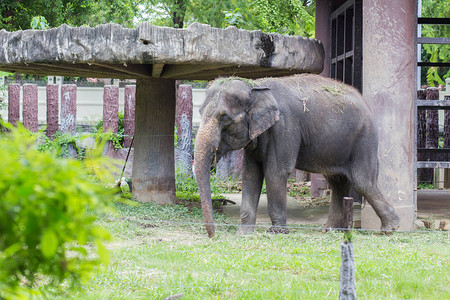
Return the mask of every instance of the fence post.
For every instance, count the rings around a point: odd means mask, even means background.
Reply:
[[[192,118],[193,110],[192,89],[192,85],[180,84],[177,91],[176,112],[176,120],[178,143],[175,152],[175,157],[176,167],[180,169],[185,175],[192,175],[192,162],[193,158],[192,149]]]
[[[24,127],[28,129],[32,132],[37,132],[38,128],[38,90],[36,84],[23,84],[23,123]]]
[[[426,110],[422,109],[418,109],[417,134],[417,146],[416,144],[417,149],[422,149],[426,148],[426,132],[427,121]],[[417,177],[418,183],[416,184],[423,183],[431,183],[433,171],[432,169],[418,169]],[[417,92],[417,100],[425,100],[427,92],[425,89],[419,89]],[[423,153],[419,151],[417,153],[417,161],[427,161],[427,156]]]
[[[76,104],[77,90],[77,86],[73,84],[66,84],[61,86],[61,131],[64,133],[71,133],[73,136],[76,132],[76,116],[77,108]]]
[[[340,281],[340,285],[339,300],[344,300],[357,299],[356,288],[355,272],[354,251],[353,246],[351,240],[351,232],[353,225],[353,205],[354,199],[351,197],[344,197],[343,200],[344,228],[343,227],[345,238],[341,245],[341,258]]]
[[[427,113],[427,131],[426,144],[426,148],[437,149],[438,147],[439,130],[438,117],[438,110],[427,110],[426,115]],[[438,88],[432,87],[427,88],[426,99],[429,100],[439,100],[439,92]],[[436,157],[432,156],[431,155],[430,160],[436,160]]]
[[[119,87],[112,85],[104,85],[103,102],[103,132],[107,132],[110,131],[114,133],[118,133],[118,121],[119,99]]]
[[[58,104],[59,100],[58,93],[58,84],[48,84],[46,88],[47,108],[47,126],[46,135],[50,138],[55,135],[58,130],[58,125],[59,117],[58,119],[59,111]]]
[[[124,144],[125,148],[131,147],[131,141],[134,134],[135,120],[135,113],[136,85],[126,85],[125,88],[124,111]]]
[[[104,85],[103,104],[103,133],[109,132],[118,133],[118,118],[119,96],[119,87],[114,85]],[[114,146],[112,141],[107,141],[106,148],[106,155],[111,155],[114,151]]]
[[[444,111],[444,143],[443,147],[449,149],[450,149],[450,109],[448,109]],[[444,98],[444,100],[450,101],[450,95],[445,95]],[[450,161],[450,154],[447,154],[447,161]]]
[[[76,112],[77,108],[76,104],[77,90],[77,86],[73,84],[67,84],[61,86],[61,113],[60,117],[61,121],[61,133],[68,133],[72,135],[76,135]],[[70,143],[63,147],[63,156],[66,156],[74,158],[77,157],[77,151],[74,144]]]
[[[235,179],[240,179],[241,177],[243,165],[244,155],[244,149],[239,150],[231,151],[225,154],[216,165],[216,175],[218,179],[226,180],[230,178]]]
[[[14,125],[16,125],[20,120],[20,88],[21,90],[20,84],[10,84],[8,87],[8,122]]]
[[[343,204],[344,224],[344,229],[351,230],[353,227],[353,213],[354,199],[351,197],[344,197],[343,200]]]

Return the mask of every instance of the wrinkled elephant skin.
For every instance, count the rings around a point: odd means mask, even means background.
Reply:
[[[343,197],[348,196],[351,186],[362,195],[372,206],[381,220],[382,230],[389,231],[399,228],[399,219],[392,206],[387,202],[377,186],[378,168],[378,141],[376,129],[369,109],[361,95],[356,89],[333,80],[316,75],[303,74],[290,77],[261,79],[253,81],[237,78],[217,79],[207,91],[206,100],[200,110],[201,116],[201,125],[196,139],[195,158],[196,176],[201,199],[204,219],[210,237],[214,236],[210,187],[210,165],[214,154],[219,158],[229,150],[245,149],[244,160],[240,233],[253,232],[256,221],[256,213],[263,181],[265,178],[268,201],[268,210],[272,223],[271,233],[286,233],[286,187],[288,176],[294,168],[314,173],[324,174],[331,187],[332,193],[328,221],[324,228],[340,228],[344,227],[343,208]]]

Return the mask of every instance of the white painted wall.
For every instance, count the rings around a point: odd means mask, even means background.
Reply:
[[[77,87],[77,124],[82,125],[92,125],[102,118],[103,112],[103,88],[99,87]],[[205,89],[193,89],[193,121],[194,125],[198,125],[200,121],[199,109],[205,98]],[[38,87],[38,120],[39,124],[46,124],[46,87]],[[124,88],[119,88],[119,110],[124,111]],[[0,92],[0,97],[7,103],[8,96],[6,91]],[[7,114],[8,116],[7,107],[0,112],[4,120],[7,120]],[[21,97],[20,114],[22,119],[22,100],[23,95],[21,89]],[[60,99],[61,98],[61,94],[59,90]]]

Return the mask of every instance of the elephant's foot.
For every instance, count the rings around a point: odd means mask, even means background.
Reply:
[[[390,218],[386,220],[382,220],[381,231],[385,234],[391,234],[395,231],[400,227],[400,218],[396,215],[395,215]]]
[[[331,220],[329,219],[325,225],[323,227],[323,232],[328,232],[332,230],[339,230],[344,228],[344,222],[340,220]]]
[[[290,232],[288,228],[284,226],[273,226],[267,230],[267,233],[272,234],[288,234]]]
[[[238,235],[246,235],[254,233],[256,231],[255,226],[256,225],[241,225],[237,232],[235,233]]]

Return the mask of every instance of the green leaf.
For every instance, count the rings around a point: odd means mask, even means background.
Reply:
[[[56,234],[51,228],[45,230],[43,235],[42,235],[40,247],[41,247],[41,251],[44,256],[44,257],[49,258],[53,257],[56,253],[58,248],[58,242],[59,244],[58,238]]]

